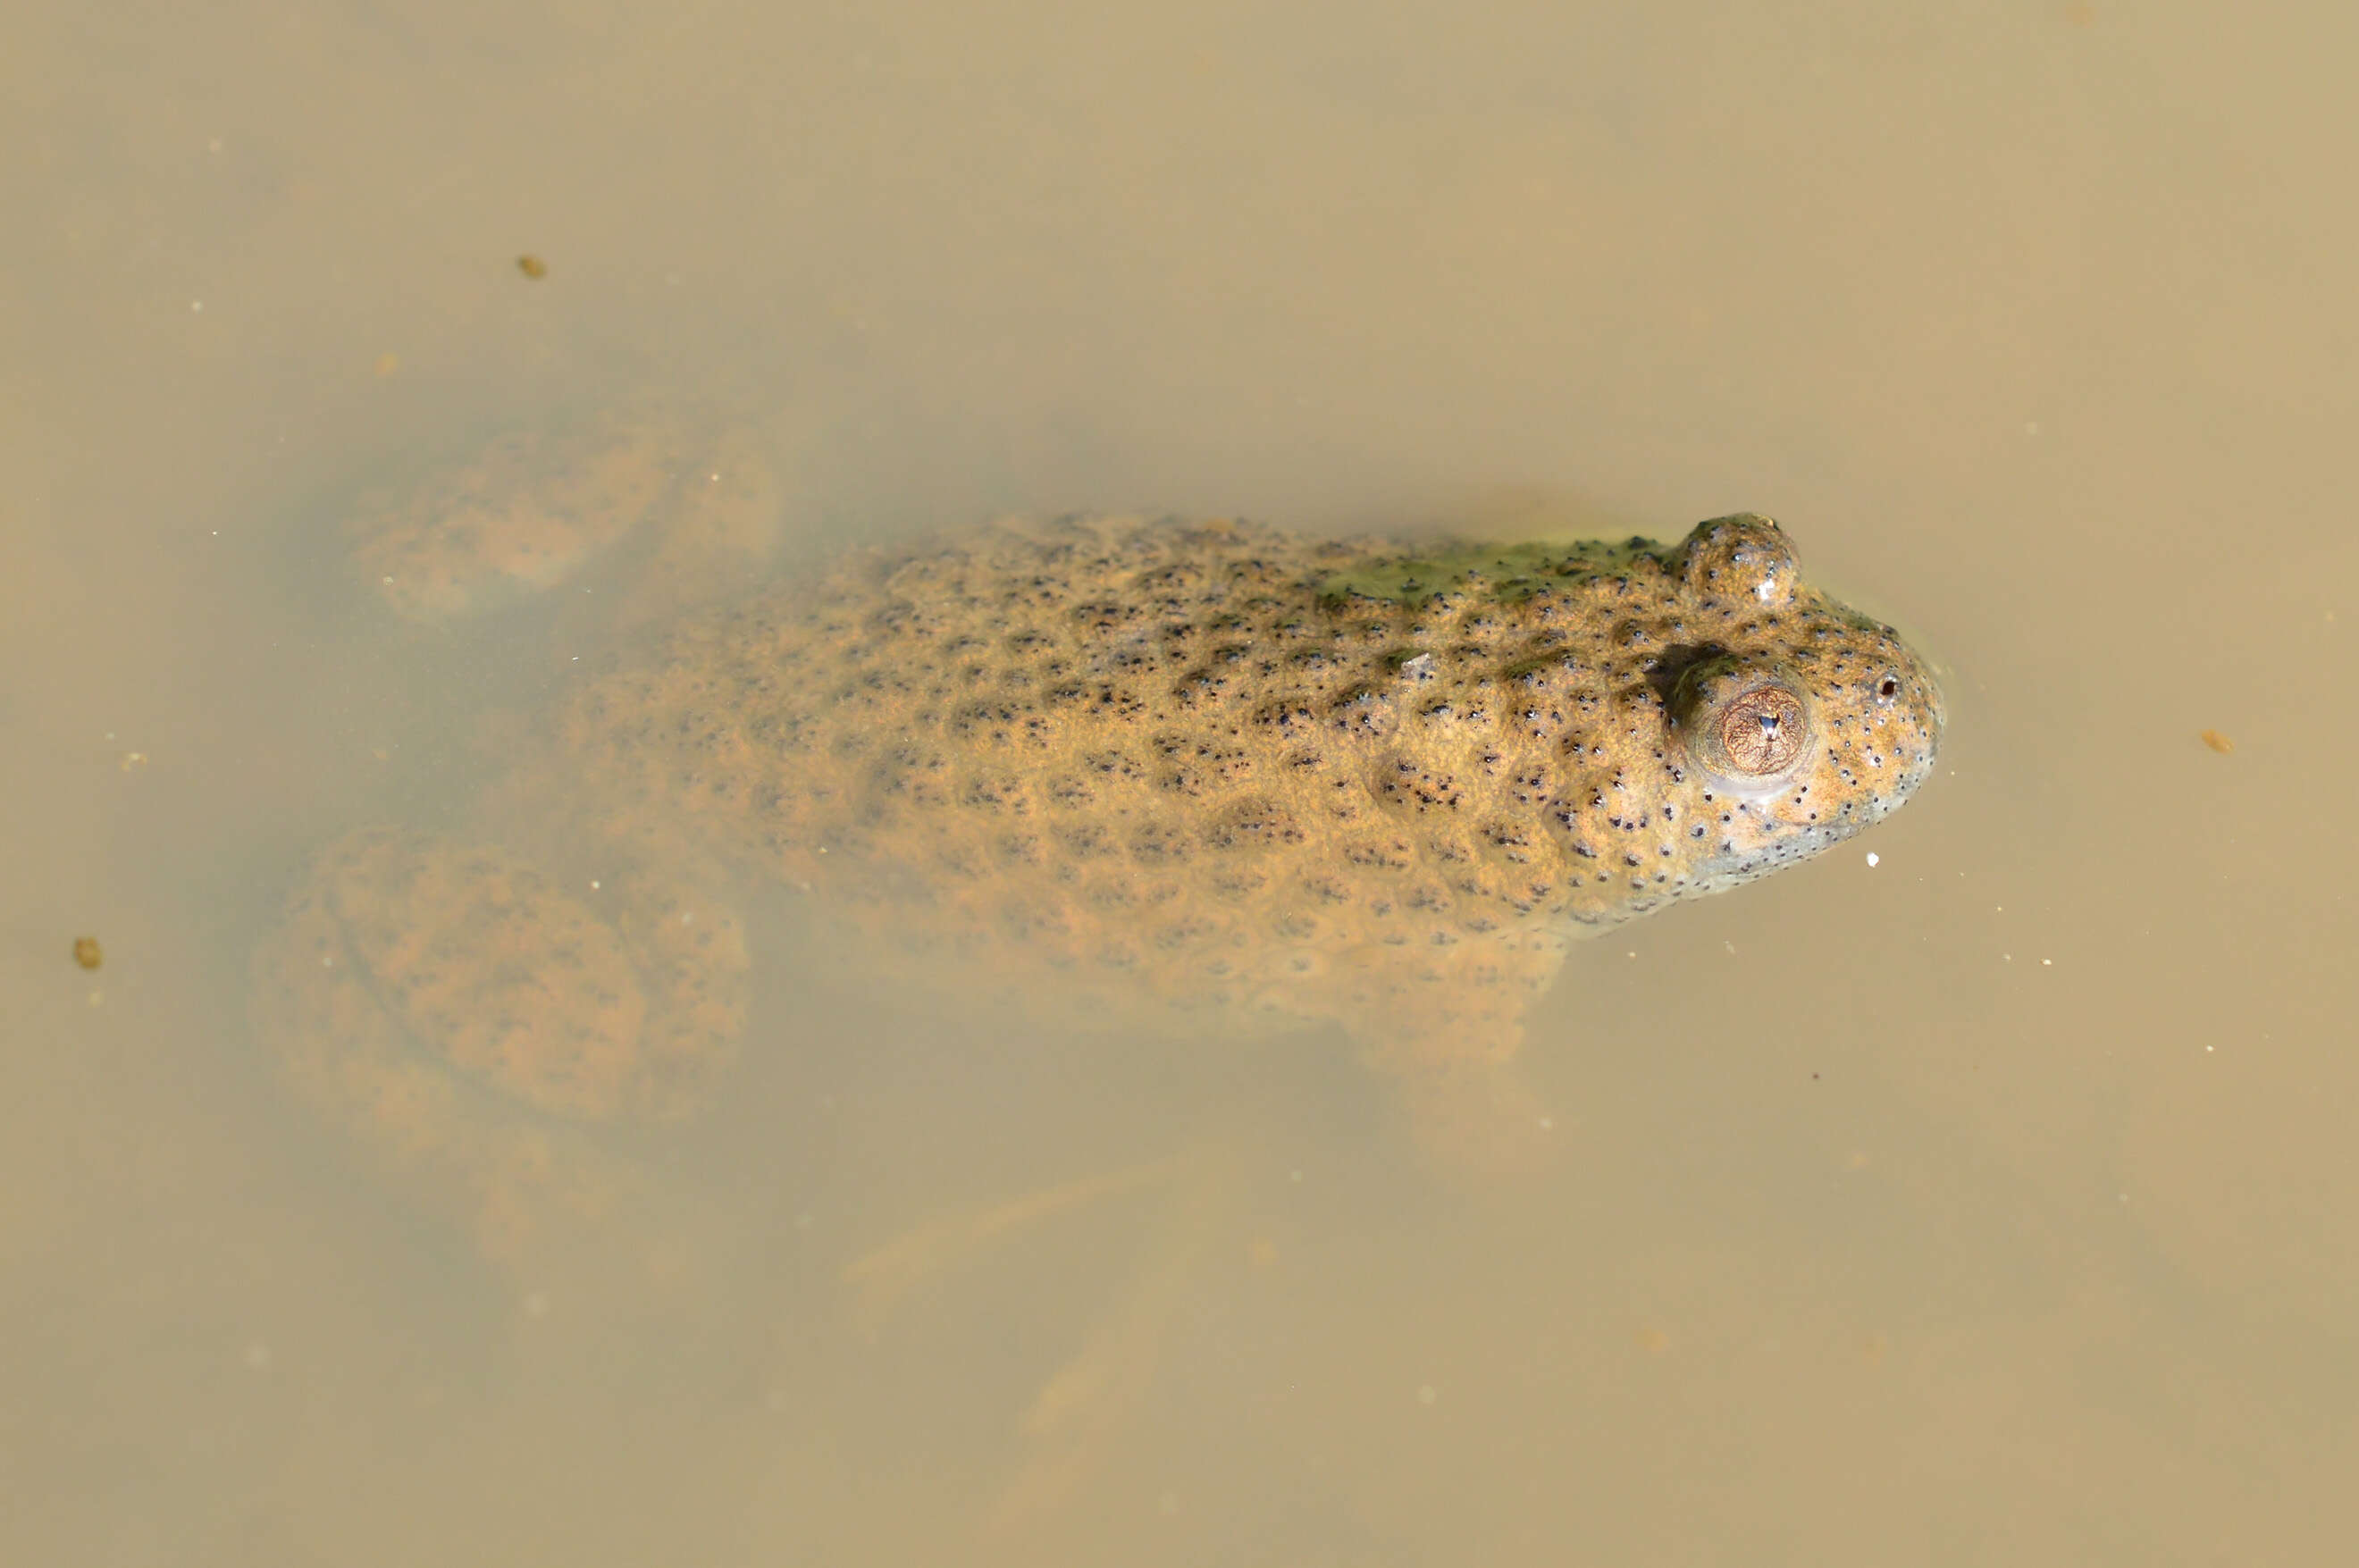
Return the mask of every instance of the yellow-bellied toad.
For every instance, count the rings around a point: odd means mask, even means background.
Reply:
[[[593,1210],[603,1199],[591,1133],[603,1120],[690,1106],[739,1034],[747,947],[726,896],[761,879],[799,888],[855,949],[945,985],[1194,1012],[1234,1025],[1338,1020],[1448,1138],[1465,1088],[1508,1057],[1571,940],[1796,863],[1864,829],[1905,801],[1930,772],[1943,722],[1935,680],[1897,634],[1805,585],[1785,534],[1763,517],[1706,521],[1678,543],[1538,543],[1417,552],[1382,539],[1313,539],[1252,525],[1112,518],[999,524],[913,547],[857,551],[819,578],[782,582],[618,657],[559,701],[464,844],[375,827],[330,847],[257,961],[256,1018],[312,1094],[413,1164],[453,1178],[487,1247],[505,1251],[550,1201]]]

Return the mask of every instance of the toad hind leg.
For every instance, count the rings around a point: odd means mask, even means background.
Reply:
[[[854,1290],[854,1312],[871,1323],[924,1279],[967,1262],[1055,1218],[1137,1192],[1160,1192],[1159,1213],[1117,1303],[1033,1395],[1018,1422],[1026,1451],[1016,1473],[995,1496],[984,1522],[994,1531],[1014,1531],[1053,1512],[1087,1477],[1145,1402],[1153,1386],[1162,1347],[1193,1286],[1201,1283],[1215,1240],[1236,1216],[1242,1202],[1242,1165],[1226,1150],[1207,1148],[1099,1173],[929,1222],[865,1254],[842,1269],[842,1279]]]
[[[610,920],[516,855],[393,827],[354,832],[323,851],[253,963],[252,1015],[260,1038],[280,1057],[300,1098],[367,1144],[400,1178],[467,1222],[483,1254],[511,1267],[547,1228],[573,1233],[633,1201],[641,1181],[599,1134],[603,1124],[681,1115],[704,1075],[733,1051],[743,1016],[745,946],[734,915],[706,901],[618,891],[627,911]]]

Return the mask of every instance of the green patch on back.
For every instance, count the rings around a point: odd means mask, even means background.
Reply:
[[[1624,544],[1591,541],[1535,540],[1505,544],[1472,544],[1415,554],[1381,557],[1325,579],[1319,587],[1320,601],[1334,606],[1356,598],[1416,606],[1438,597],[1469,594],[1511,604],[1566,584],[1567,580],[1625,572],[1641,557],[1663,549],[1653,541],[1636,538]]]

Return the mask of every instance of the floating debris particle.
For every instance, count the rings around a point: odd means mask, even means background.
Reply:
[[[538,256],[527,253],[517,256],[516,263],[517,268],[526,278],[538,280],[547,277],[548,268],[546,262]]]
[[[2201,732],[2200,738],[2207,747],[2217,754],[2225,755],[2232,753],[2235,747],[2233,740],[2214,729],[2207,729]]]
[[[103,952],[97,938],[83,935],[74,941],[71,951],[75,962],[85,970],[97,970],[103,963]]]

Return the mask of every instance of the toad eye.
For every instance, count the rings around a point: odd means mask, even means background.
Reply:
[[[1888,669],[1879,673],[1869,684],[1874,700],[1879,707],[1888,707],[1899,697],[1903,685],[1897,672]]]
[[[1801,687],[1782,669],[1756,660],[1723,656],[1703,661],[1683,671],[1673,691],[1671,726],[1691,760],[1717,787],[1744,798],[1776,793],[1806,764],[1813,743],[1813,718]]]
[[[1794,549],[1773,520],[1756,514],[1739,514],[1699,523],[1681,546],[1681,569],[1689,592],[1701,597],[1753,602],[1758,605],[1782,606],[1792,603],[1798,573]]]
[[[1806,739],[1807,721],[1798,696],[1783,686],[1767,685],[1746,691],[1725,704],[1713,725],[1720,751],[1736,772],[1763,777],[1782,772],[1794,761]]]

